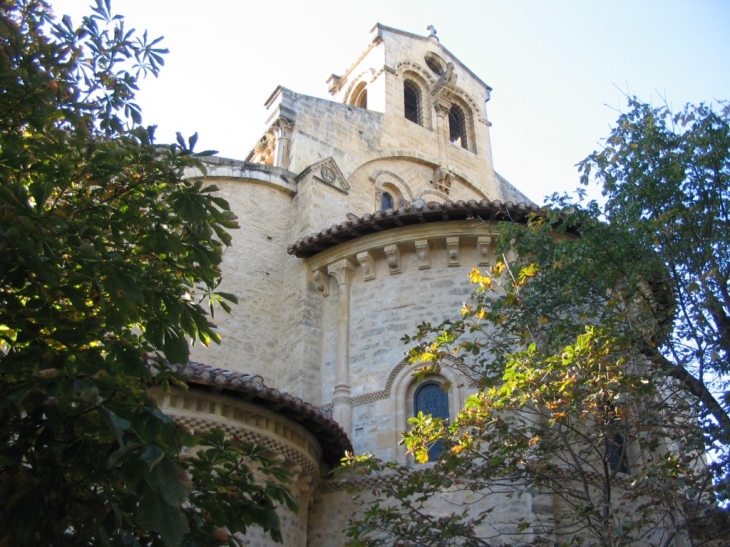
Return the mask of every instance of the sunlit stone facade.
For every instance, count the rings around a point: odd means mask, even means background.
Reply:
[[[384,459],[407,461],[398,436],[413,413],[417,387],[404,357],[403,334],[414,332],[418,323],[454,316],[470,292],[467,271],[495,263],[493,239],[495,225],[503,220],[522,222],[535,205],[493,170],[487,110],[490,88],[432,36],[419,36],[376,24],[366,49],[345,73],[328,78],[331,101],[302,95],[279,86],[268,99],[269,128],[244,161],[215,158],[206,159],[206,181],[217,185],[241,224],[224,256],[224,291],[236,293],[241,301],[229,316],[215,316],[224,343],[209,349],[193,347],[193,360],[206,365],[190,365],[186,371],[193,391],[164,399],[165,408],[193,428],[217,424],[259,440],[282,454],[297,474],[296,492],[303,507],[298,517],[286,516],[286,545],[343,546],[343,528],[357,507],[342,480],[327,474],[351,442],[356,452],[372,452]],[[476,387],[457,369],[446,367],[430,381],[449,385],[443,404],[453,416]],[[525,513],[548,510],[550,506],[526,496],[502,504],[516,522]],[[265,536],[251,537],[252,545],[268,545]],[[277,392],[284,402],[254,394]],[[307,419],[297,417],[297,408],[311,414]]]

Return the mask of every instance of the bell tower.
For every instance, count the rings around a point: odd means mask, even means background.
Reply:
[[[438,190],[447,195],[460,167],[467,166],[476,173],[484,180],[477,185],[491,197],[495,194],[488,190],[495,185],[494,176],[486,104],[489,99],[491,88],[474,74],[440,43],[433,26],[429,26],[430,34],[424,37],[378,24],[371,30],[372,38],[368,47],[351,67],[341,76],[333,74],[328,80],[329,90],[336,102],[385,114],[385,131],[410,138],[403,140],[419,151],[437,159],[432,181]]]

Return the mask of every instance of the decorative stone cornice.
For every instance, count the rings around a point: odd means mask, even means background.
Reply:
[[[382,211],[364,215],[354,220],[350,219],[314,234],[305,237],[288,247],[288,253],[301,258],[310,257],[339,244],[359,238],[365,235],[414,224],[439,223],[462,220],[501,221],[525,223],[530,215],[544,215],[542,209],[535,205],[519,203],[484,200],[471,200],[467,202],[462,201],[430,202],[413,202],[394,210]],[[448,226],[444,226],[444,230],[448,230]]]
[[[322,481],[318,486],[318,491],[324,493],[334,492],[348,490],[363,490],[380,485],[392,484],[399,480],[399,476],[394,473],[391,475],[375,475],[367,476],[357,475]]]
[[[209,415],[221,414],[226,404],[231,408],[238,408],[242,402],[260,407],[260,412],[271,411],[281,419],[291,419],[313,435],[322,447],[324,459],[331,464],[335,465],[347,450],[352,450],[352,446],[346,433],[329,415],[329,409],[315,406],[284,392],[266,386],[260,376],[239,373],[194,362],[184,364],[170,365],[173,370],[181,375],[191,389],[178,397],[192,396],[191,401],[204,399],[211,402],[202,405],[181,403],[184,408],[206,408]],[[215,390],[215,396],[224,398],[215,403],[211,388]],[[175,402],[176,407],[181,407]]]
[[[491,251],[490,243],[495,228],[493,224],[476,220],[455,222],[446,224],[421,224],[373,234],[341,245],[321,253],[309,260],[315,287],[326,297],[331,293],[325,272],[337,280],[339,290],[356,282],[369,282],[383,275],[398,276],[416,270],[423,270],[436,267],[481,267],[485,265]],[[356,275],[358,267],[362,276]]]

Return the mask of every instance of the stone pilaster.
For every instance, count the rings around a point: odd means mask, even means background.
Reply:
[[[348,435],[351,435],[352,409],[350,395],[349,372],[350,315],[350,295],[351,283],[355,270],[355,264],[348,259],[342,259],[328,266],[328,273],[334,277],[338,284],[337,344],[336,363],[336,381],[333,399],[333,418],[341,425]]]

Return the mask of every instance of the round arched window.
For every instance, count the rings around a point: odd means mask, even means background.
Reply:
[[[448,419],[449,413],[448,394],[438,382],[431,381],[423,384],[416,391],[414,397],[414,414],[417,415],[420,411],[425,415],[430,415],[437,418]],[[428,451],[429,461],[434,461],[438,458],[442,449],[441,441],[433,444]]]
[[[466,126],[466,121],[464,112],[458,105],[452,105],[449,111],[449,136],[451,143],[461,147],[461,148],[468,149]]]
[[[411,81],[407,80],[404,83],[404,114],[406,119],[420,125],[421,123],[420,90],[416,84]]]

